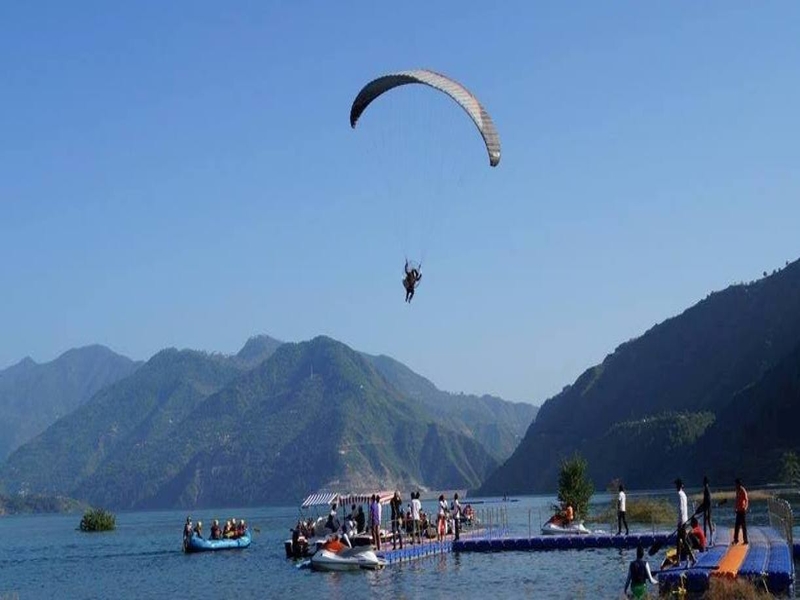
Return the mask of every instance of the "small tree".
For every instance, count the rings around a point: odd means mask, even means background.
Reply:
[[[559,478],[559,484],[558,499],[562,502],[571,504],[579,517],[584,518],[588,515],[589,502],[594,491],[592,483],[587,474],[588,462],[577,452],[570,458],[564,458],[561,463]]]
[[[89,509],[84,514],[80,523],[80,530],[88,532],[105,531],[114,530],[116,526],[114,514],[102,509]]]

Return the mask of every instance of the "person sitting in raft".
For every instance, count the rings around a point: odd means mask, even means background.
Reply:
[[[188,540],[192,536],[193,532],[193,527],[191,517],[187,516],[185,524],[183,530],[183,534],[184,540]]]
[[[222,535],[221,529],[219,525],[219,520],[213,520],[210,532],[210,540],[217,540],[221,539]]]
[[[199,538],[203,539],[202,532],[202,522],[198,521],[193,530],[193,535],[195,535]]]
[[[697,550],[700,552],[705,552],[706,548],[706,540],[704,532],[697,518],[693,516],[690,521],[691,529],[688,533],[687,537],[689,545],[693,550]]]
[[[237,526],[236,531],[236,538],[241,537],[245,535],[246,527],[246,525],[244,519],[240,519]]]
[[[653,576],[650,569],[649,564],[644,558],[644,547],[640,544],[637,548],[636,554],[637,556],[636,560],[632,561],[629,566],[629,570],[624,589],[626,596],[630,586],[633,598],[644,598],[647,594],[647,581],[655,585],[659,584]]]
[[[232,526],[231,519],[227,520],[223,529],[223,532],[222,537],[226,539],[231,537]]]

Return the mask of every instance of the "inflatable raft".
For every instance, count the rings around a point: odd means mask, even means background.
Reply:
[[[231,549],[248,548],[251,542],[250,530],[246,529],[244,535],[234,539],[227,539],[215,540],[207,539],[194,535],[184,542],[183,548],[185,553],[190,553]]]

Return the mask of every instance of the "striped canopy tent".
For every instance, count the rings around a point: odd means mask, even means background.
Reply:
[[[310,495],[301,503],[301,508],[306,508],[316,506],[330,505],[338,498],[339,494],[334,492],[324,491],[322,492],[317,492]]]
[[[302,503],[300,508],[307,508],[317,506],[331,505],[335,502],[340,505],[363,504],[369,502],[372,495],[378,493],[380,504],[388,504],[394,493],[393,491],[386,491],[366,493],[353,493],[343,494],[336,492],[324,491],[320,491],[307,496]]]
[[[338,501],[341,506],[349,506],[353,504],[364,504],[369,502],[371,497],[375,492],[371,493],[340,495]],[[382,491],[377,493],[380,504],[388,504],[393,496],[395,491]]]

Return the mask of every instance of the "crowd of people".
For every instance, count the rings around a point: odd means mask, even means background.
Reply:
[[[422,538],[444,540],[446,536],[453,535],[455,540],[459,540],[462,526],[471,525],[474,519],[474,510],[469,504],[462,506],[457,492],[449,503],[443,494],[439,496],[435,516],[423,510],[419,492],[412,492],[410,501],[404,506],[400,491],[396,491],[389,502],[389,532],[382,531],[383,506],[379,495],[373,494],[370,498],[367,506],[352,504],[348,512],[341,519],[339,515],[341,510],[346,508],[333,503],[324,525],[324,531],[320,532],[314,519],[300,520],[292,531],[293,546],[297,543],[297,550],[301,551],[303,542],[322,533],[331,539],[342,540],[346,546],[354,536],[366,534],[370,535],[370,542],[378,551],[385,545],[391,543],[393,549],[402,548],[406,542],[411,544],[422,543]]]
[[[226,521],[224,526],[220,527],[219,521],[214,519],[210,528],[210,534],[208,538],[210,540],[235,539],[244,536],[247,530],[247,525],[244,519],[231,518]],[[183,532],[184,542],[194,536],[204,539],[203,532],[203,523],[199,520],[193,524],[191,517],[187,516]]]
[[[689,514],[689,501],[681,478],[677,478],[674,482],[677,494],[677,527],[675,531],[676,545],[667,555],[661,569],[679,565],[684,562],[691,568],[697,561],[695,553],[702,553],[714,544],[716,529],[712,519],[712,499],[708,476],[703,477],[703,498],[696,510]],[[625,585],[625,594],[630,587],[633,597],[640,598],[645,596],[647,583],[658,583],[653,577],[649,565],[644,558],[644,550],[641,545],[637,549],[637,558],[630,563],[628,575]],[[734,507],[735,521],[732,544],[738,544],[741,536],[742,544],[748,544],[746,514],[749,509],[749,495],[738,477],[735,481],[735,503]],[[624,487],[620,484],[618,500],[618,533],[621,533],[623,523],[628,534],[627,521],[625,517],[626,505]],[[723,499],[716,506],[722,506],[727,500]]]

